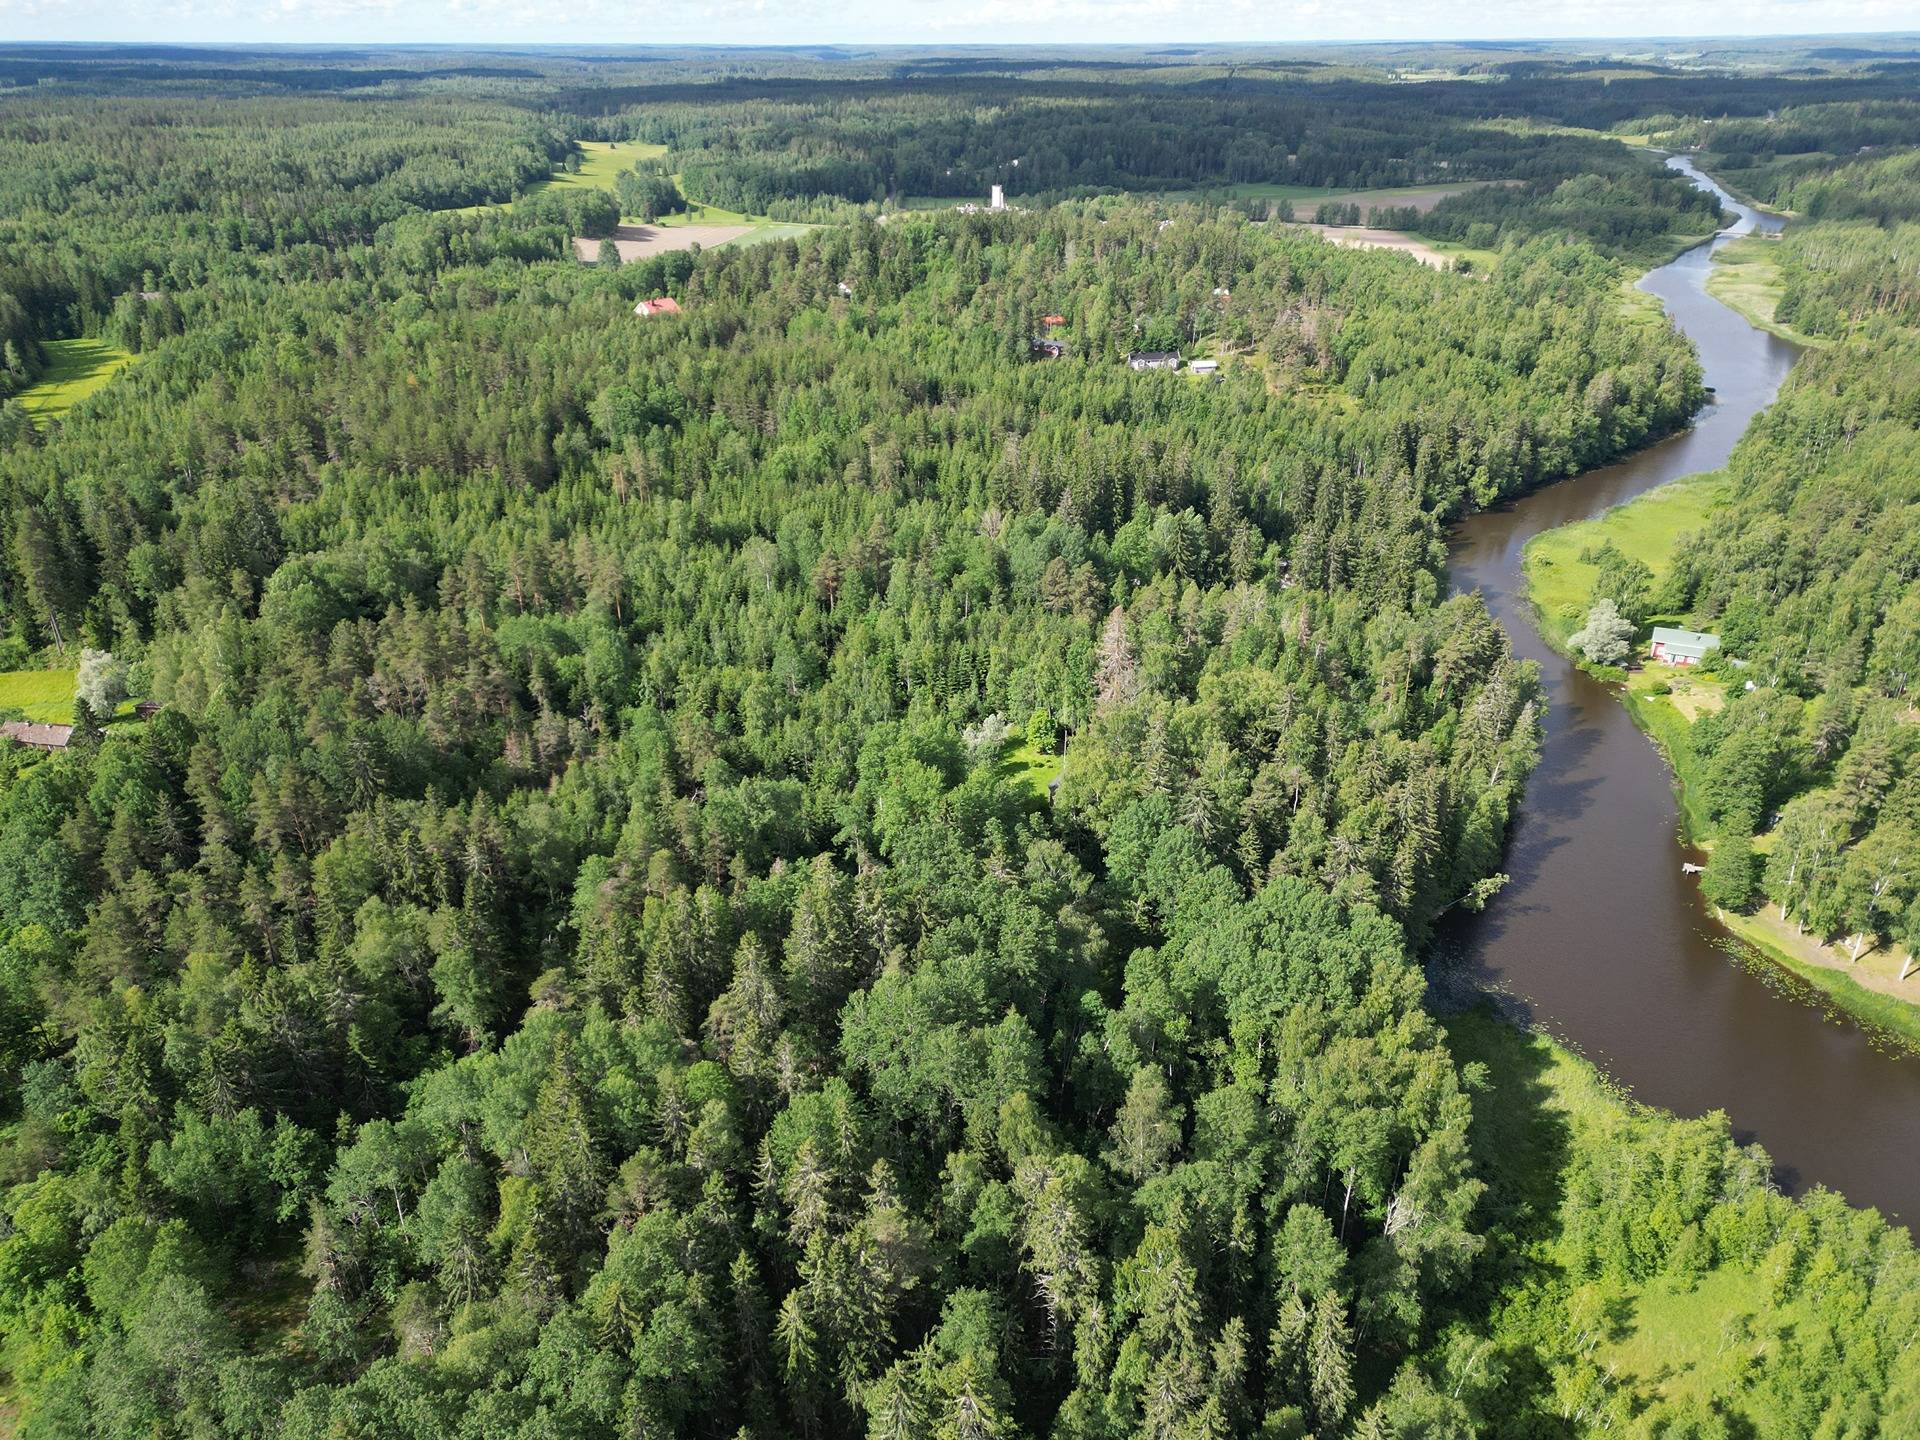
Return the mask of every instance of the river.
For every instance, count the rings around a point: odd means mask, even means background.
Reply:
[[[1744,970],[1723,948],[1728,939],[1680,865],[1699,856],[1682,850],[1670,770],[1615,696],[1551,650],[1535,628],[1521,569],[1522,547],[1540,532],[1597,514],[1675,478],[1721,467],[1753,416],[1769,404],[1798,354],[1792,345],[1753,326],[1705,293],[1711,251],[1730,238],[1781,223],[1735,201],[1682,157],[1668,160],[1740,217],[1718,237],[1644,276],[1639,287],[1657,296],[1697,348],[1713,395],[1691,429],[1617,464],[1549,487],[1460,523],[1452,535],[1450,573],[1456,591],[1480,590],[1521,656],[1539,662],[1549,706],[1542,757],[1529,785],[1504,864],[1512,880],[1485,912],[1454,924],[1442,942],[1470,981],[1510,997],[1532,1022],[1576,1048],[1642,1100],[1687,1116],[1724,1109],[1741,1139],[1758,1139],[1774,1158],[1782,1186],[1797,1192],[1818,1183],[1908,1220],[1920,1202],[1920,1062],[1877,1046],[1864,1031]]]

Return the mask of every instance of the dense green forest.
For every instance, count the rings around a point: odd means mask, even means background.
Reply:
[[[1543,128],[1751,111],[1756,82],[1651,74],[1599,114],[1601,81],[1517,71],[1494,125],[1486,85],[1263,78],[1193,95],[1136,79],[788,78],[577,89],[537,67],[211,57],[203,66],[20,54],[21,95],[0,94],[0,385],[31,387],[47,341],[98,336],[139,357],[59,422],[0,409],[0,671],[84,670],[65,752],[0,748],[0,1395],[23,1437],[842,1436],[1901,1436],[1920,1424],[1920,1267],[1906,1234],[1826,1193],[1790,1200],[1717,1115],[1685,1123],[1608,1098],[1564,1122],[1514,1071],[1540,1054],[1489,1018],[1435,1019],[1419,962],[1440,916],[1486,903],[1540,733],[1538,684],[1476,597],[1445,594],[1446,521],[1625,453],[1686,423],[1704,392],[1679,333],[1623,306],[1629,258],[1716,210],[1613,140]],[[1802,383],[1744,449],[1753,515],[1813,536],[1797,495],[1856,477],[1858,565],[1812,564],[1754,594],[1744,549],[1698,553],[1687,603],[1787,633],[1791,617],[1851,615],[1849,758],[1912,683],[1911,644],[1865,618],[1912,568],[1911,360],[1891,327]],[[1286,154],[1319,185],[1504,178],[1434,220],[1499,252],[1484,275],[1332,246],[1235,208],[1104,193],[1281,179]],[[528,189],[585,137],[667,143],[618,193],[835,218],[805,238],[583,266],[569,240],[610,231],[623,203],[595,189]],[[1731,1379],[1712,1397],[1622,1382],[1607,1350],[1650,1291],[1741,1296],[1717,1340]],[[1901,275],[1897,231],[1867,233],[1790,266],[1804,324],[1879,327],[1848,275]],[[1017,213],[863,215],[892,188],[965,195],[1018,154],[1034,201]],[[1219,357],[1218,377],[1128,371],[1130,349]],[[1795,83],[1867,108],[1887,86],[1874,68]],[[960,114],[968,89],[1008,88],[996,119]],[[1835,683],[1781,639],[1803,689]],[[1723,541],[1814,555],[1744,526]],[[634,302],[665,292],[682,313],[638,320]],[[1066,355],[1032,358],[1049,314]]]

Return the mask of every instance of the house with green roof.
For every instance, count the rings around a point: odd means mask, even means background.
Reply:
[[[1698,665],[1708,652],[1720,648],[1720,639],[1716,635],[1671,627],[1658,626],[1653,629],[1650,651],[1652,660],[1676,666]]]

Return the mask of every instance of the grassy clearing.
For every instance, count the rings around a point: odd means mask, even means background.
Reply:
[[[1595,518],[1564,526],[1537,536],[1525,549],[1524,568],[1530,598],[1548,639],[1560,647],[1583,622],[1598,568],[1579,559],[1582,553],[1611,541],[1621,552],[1648,565],[1657,585],[1668,569],[1680,538],[1701,528],[1714,508],[1725,500],[1729,482],[1723,474],[1715,473],[1673,481]]]
[[[549,180],[531,185],[527,193],[532,194],[548,189],[591,188],[613,191],[618,173],[633,166],[638,161],[660,157],[667,152],[667,146],[636,141],[622,142],[581,141],[578,145],[583,154],[580,171],[573,173],[558,168]]]
[[[1042,749],[1023,739],[1008,749],[1001,761],[1003,771],[1009,779],[1017,783],[1024,783],[1042,800],[1048,799],[1048,785],[1061,772],[1062,756]]]
[[[63,417],[73,406],[107,384],[120,371],[133,363],[134,355],[103,340],[84,338],[41,342],[49,362],[39,381],[17,397],[35,423],[41,425]]]
[[[1702,527],[1715,507],[1725,500],[1729,482],[1723,474],[1714,473],[1673,481],[1596,517],[1542,533],[1527,545],[1523,561],[1528,593],[1541,634],[1557,649],[1565,653],[1570,636],[1583,624],[1599,569],[1579,556],[1610,542],[1624,554],[1649,566],[1656,587],[1668,570],[1680,538]],[[1694,780],[1698,763],[1689,738],[1692,718],[1724,703],[1724,686],[1717,680],[1685,669],[1649,664],[1631,673],[1619,696],[1635,720],[1664,753],[1676,777],[1684,834],[1692,841],[1704,836],[1709,828]],[[1678,692],[1664,695],[1653,693],[1663,683]]]
[[[563,189],[596,188],[613,193],[618,173],[642,160],[666,154],[667,146],[642,142],[608,142],[580,141],[579,146],[583,154],[581,169],[576,174],[557,167],[548,179],[534,182],[527,187],[524,195],[529,198],[550,188]],[[494,209],[511,209],[513,201],[497,204],[490,203],[454,208],[453,214],[475,214]]]
[[[748,233],[727,243],[737,248],[778,240],[799,239],[822,228],[816,225],[794,222],[768,221],[754,224]]]
[[[20,711],[28,721],[65,724],[71,722],[77,675],[73,670],[52,670],[48,671],[20,671],[0,673],[0,709]]]
[[[682,212],[661,217],[652,223],[662,228],[692,226],[773,224],[767,217],[751,215],[689,200],[689,208]]]
[[[1774,319],[1784,286],[1778,262],[1778,240],[1753,234],[1729,243],[1717,249],[1705,287],[1711,296],[1746,318],[1752,324],[1803,346],[1823,346],[1828,341],[1804,334]]]

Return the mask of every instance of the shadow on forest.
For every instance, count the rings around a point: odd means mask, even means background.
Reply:
[[[1552,1282],[1561,1270],[1552,1252],[1561,1232],[1565,1177],[1571,1154],[1572,1132],[1566,1113],[1556,1104],[1548,1076],[1556,1061],[1551,1042],[1505,1019],[1491,1002],[1445,1016],[1449,1047],[1460,1065],[1479,1067],[1483,1082],[1475,1094],[1470,1149],[1476,1174],[1487,1186],[1474,1218],[1487,1243],[1470,1282],[1455,1299],[1454,1316],[1484,1333],[1499,1333],[1497,1310],[1503,1299]],[[1522,1396],[1545,1403],[1552,1391],[1552,1380],[1532,1348],[1504,1353],[1508,1374],[1504,1388],[1519,1406]]]

